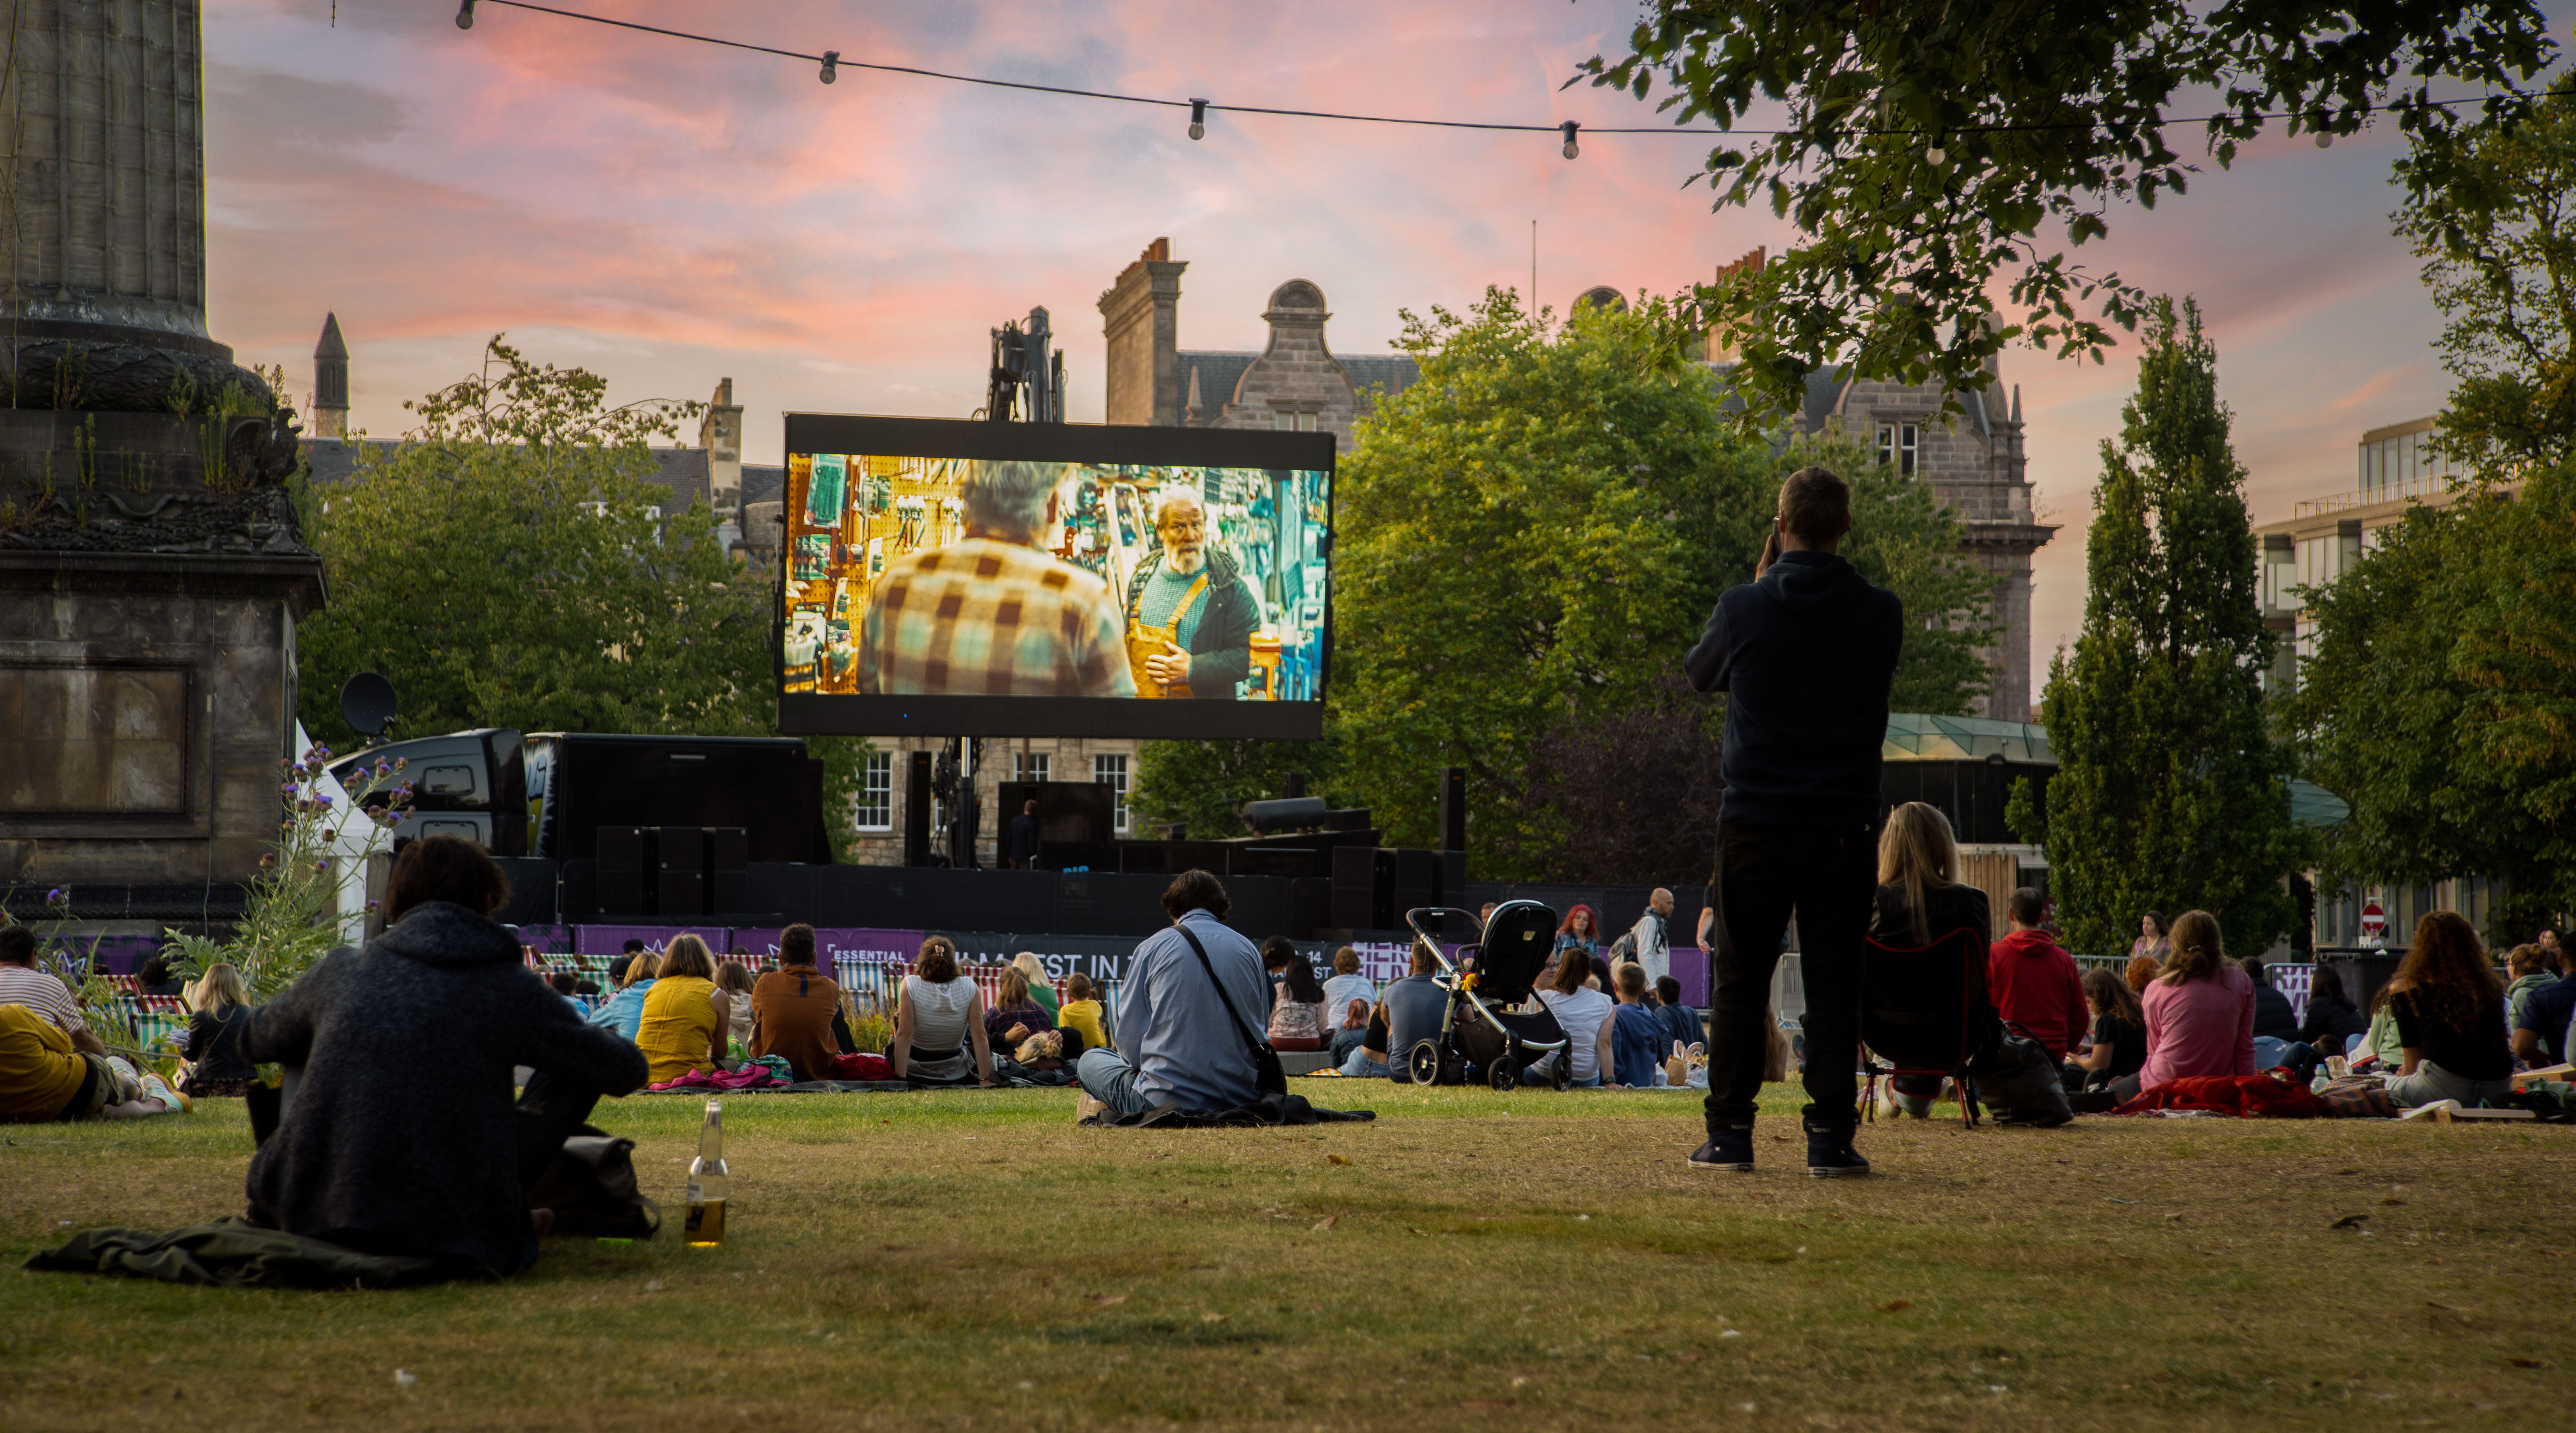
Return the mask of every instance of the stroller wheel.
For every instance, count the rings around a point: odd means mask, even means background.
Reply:
[[[1553,1060],[1550,1079],[1552,1088],[1560,1093],[1571,1089],[1571,1047],[1558,1052]]]
[[[1437,1042],[1425,1039],[1416,1043],[1407,1054],[1407,1068],[1415,1084],[1425,1086],[1436,1084],[1440,1080],[1443,1062]]]
[[[1497,1092],[1508,1092],[1518,1088],[1521,1081],[1521,1063],[1510,1054],[1503,1054],[1492,1061],[1487,1072],[1489,1085]]]

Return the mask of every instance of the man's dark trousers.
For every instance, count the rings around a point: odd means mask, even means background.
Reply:
[[[1874,824],[1856,821],[1828,827],[1761,826],[1720,821],[1715,861],[1709,1090],[1705,1107],[1710,1131],[1752,1126],[1767,1048],[1769,999],[1783,936],[1793,912],[1798,920],[1807,1011],[1804,1016],[1806,1116],[1810,1125],[1848,1131],[1856,1122],[1859,971],[1877,883]]]

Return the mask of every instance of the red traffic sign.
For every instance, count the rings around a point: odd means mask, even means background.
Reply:
[[[2384,910],[2376,900],[2365,903],[2362,909],[2360,924],[2364,935],[2377,936],[2382,934],[2386,927],[2386,918]]]

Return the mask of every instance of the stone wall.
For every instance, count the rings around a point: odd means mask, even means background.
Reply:
[[[1106,423],[1176,427],[1181,421],[1181,398],[1177,366],[1177,306],[1180,277],[1187,263],[1170,261],[1168,239],[1158,238],[1099,298],[1106,342]]]
[[[1271,329],[1266,349],[1245,371],[1212,427],[1331,432],[1346,447],[1355,416],[1356,394],[1350,376],[1326,345],[1323,326],[1331,318],[1319,288],[1307,280],[1292,279],[1274,291],[1263,316]]]
[[[309,554],[273,556],[0,552],[0,883],[238,883],[251,878],[278,825],[279,760],[289,756],[296,704],[295,623],[322,598],[321,563]]]

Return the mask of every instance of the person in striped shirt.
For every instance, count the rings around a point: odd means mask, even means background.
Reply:
[[[21,924],[0,928],[0,1005],[22,1004],[63,1032],[77,1051],[104,1055],[107,1050],[95,1034],[89,1030],[66,984],[56,976],[34,968],[39,944],[32,929]]]

